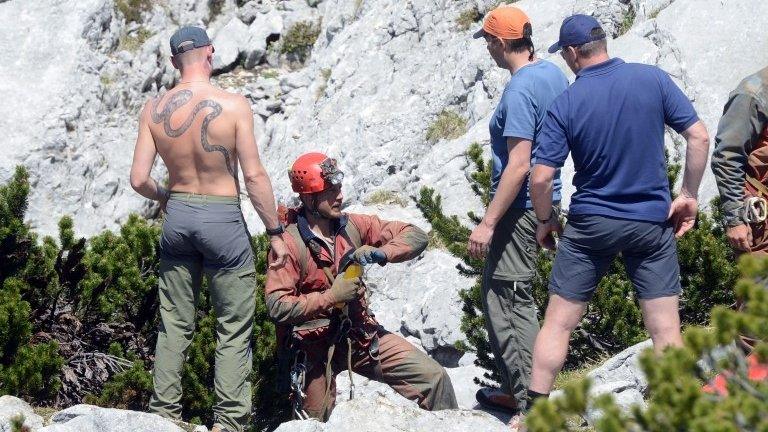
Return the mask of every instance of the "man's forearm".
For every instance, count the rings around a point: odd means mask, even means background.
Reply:
[[[494,228],[507,211],[518,195],[527,175],[529,171],[529,166],[516,166],[508,165],[503,172],[493,199],[490,203],[482,222]]]
[[[152,177],[148,177],[145,181],[140,183],[136,183],[132,182],[132,186],[135,191],[146,198],[157,201],[167,199],[169,195],[169,191],[165,188],[159,185]]]
[[[704,126],[701,122],[698,126],[694,126],[696,129],[686,137],[687,141],[686,159],[685,168],[681,193],[690,197],[697,197],[699,188],[707,162],[709,153],[709,137]]]
[[[764,127],[764,120],[766,112],[752,95],[734,92],[726,105],[723,116],[719,122],[712,159],[711,167],[719,190],[722,204],[726,219],[731,224],[741,223],[741,210],[743,206],[745,177],[745,169],[747,165],[748,156]]]
[[[250,177],[245,180],[246,189],[250,200],[255,209],[266,228],[270,229],[277,228],[279,224],[275,203],[274,195],[270,180],[264,171],[264,173]]]
[[[553,207],[552,198],[555,169],[549,167],[544,165],[535,165],[531,177],[530,193],[537,219],[542,220],[548,220],[552,215]]]

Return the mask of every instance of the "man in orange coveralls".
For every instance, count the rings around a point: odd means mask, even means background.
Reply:
[[[418,403],[423,409],[436,410],[458,408],[449,376],[439,364],[398,335],[386,331],[376,320],[368,308],[365,285],[359,276],[344,273],[349,263],[358,265],[396,263],[415,258],[426,248],[428,240],[424,231],[408,223],[382,220],[375,216],[342,213],[341,171],[337,168],[336,161],[320,153],[308,153],[298,158],[289,171],[292,187],[302,201],[301,207],[285,214],[286,228],[283,236],[289,252],[284,266],[268,269],[265,290],[266,302],[271,318],[278,323],[278,342],[282,348],[281,363],[290,368],[292,396],[295,416],[301,418],[312,417],[326,421],[335,403],[335,375],[348,369],[374,380],[386,383],[403,396]]]

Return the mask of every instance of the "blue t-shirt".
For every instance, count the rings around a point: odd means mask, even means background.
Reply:
[[[581,70],[573,85],[555,100],[551,106],[539,140],[537,163],[557,168],[562,167],[570,151],[574,160],[575,172],[573,180],[576,191],[572,197],[569,212],[575,214],[597,215],[650,222],[662,222],[666,220],[670,206],[670,195],[664,149],[665,124],[679,133],[687,129],[698,121],[698,117],[690,101],[674,83],[666,72],[654,66],[627,63],[616,58]]]
[[[513,137],[532,141],[531,166],[536,160],[538,135],[542,128],[548,108],[554,99],[568,88],[568,80],[559,68],[548,61],[541,60],[517,70],[506,86],[500,101],[490,121],[490,135],[493,161],[491,183],[491,199],[494,196],[503,172],[507,165],[509,154],[507,146],[507,138]],[[510,208],[532,208],[529,193],[529,184],[527,176],[515,200]],[[560,201],[560,181],[558,172],[554,187],[553,201]]]

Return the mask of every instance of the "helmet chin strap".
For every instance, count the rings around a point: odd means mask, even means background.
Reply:
[[[316,195],[313,194],[311,197],[311,207],[309,210],[312,215],[312,216],[317,217],[322,217],[322,216],[317,209],[317,199]]]

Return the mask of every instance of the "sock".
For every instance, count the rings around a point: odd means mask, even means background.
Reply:
[[[525,398],[525,405],[522,409],[523,413],[526,414],[528,413],[537,399],[544,398],[549,398],[549,393],[544,394],[533,391],[529,389]]]

